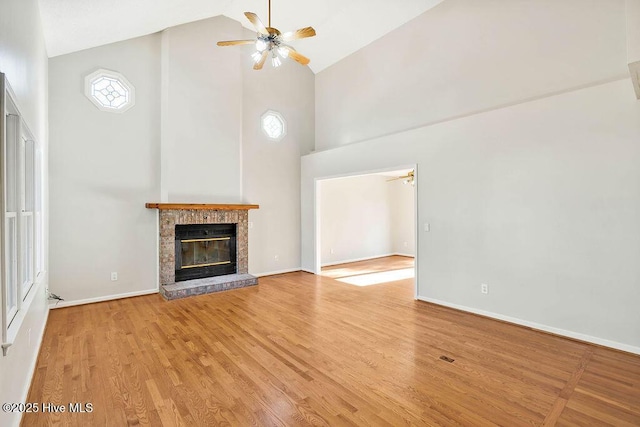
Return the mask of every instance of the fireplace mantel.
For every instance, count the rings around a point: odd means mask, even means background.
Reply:
[[[178,203],[146,203],[145,207],[150,209],[169,210],[242,210],[259,209],[259,205],[247,204],[200,204]]]

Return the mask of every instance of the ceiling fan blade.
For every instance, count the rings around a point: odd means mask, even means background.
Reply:
[[[246,12],[244,13],[247,18],[254,26],[258,32],[262,34],[269,35],[268,31],[264,25],[255,13],[250,12]]]
[[[286,41],[311,37],[315,36],[316,34],[315,30],[311,27],[305,27],[292,32],[288,32],[281,35],[281,40]]]
[[[253,69],[256,70],[261,70],[267,58],[268,52],[269,54],[268,50],[264,50],[262,53],[262,55],[259,61],[254,64]]]
[[[288,56],[296,61],[302,65],[306,65],[310,63],[310,59],[299,53],[294,49],[290,46],[281,46],[288,51]]]
[[[388,182],[403,179],[413,179],[414,177],[414,171],[411,171],[406,174],[406,175],[394,177],[394,178],[389,179],[385,180]]]
[[[226,46],[239,45],[243,45],[252,44],[256,42],[255,40],[233,40],[231,41],[221,41],[217,42],[218,47],[219,46]]]

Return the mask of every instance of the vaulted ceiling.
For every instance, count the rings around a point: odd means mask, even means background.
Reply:
[[[246,11],[256,12],[266,23],[268,14],[268,0],[43,0],[39,0],[46,43],[49,57],[56,56],[156,32],[169,27],[215,16],[223,15],[238,21],[248,28],[253,29],[242,13]],[[272,25],[283,31],[287,31],[311,25],[317,30],[317,36],[304,42],[303,53],[311,58],[310,68],[316,73],[372,42],[438,4],[444,0],[320,0],[314,1],[272,0]]]

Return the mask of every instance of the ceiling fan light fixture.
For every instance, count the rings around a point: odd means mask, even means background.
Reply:
[[[403,184],[410,184],[411,186],[415,186],[415,174],[414,170],[411,170],[407,175],[405,179],[403,179]]]
[[[268,0],[269,11],[268,18],[268,26],[265,26],[255,13],[251,12],[245,12],[244,14],[248,20],[252,23],[257,32],[256,40],[230,40],[217,42],[217,46],[228,46],[254,44],[256,48],[257,52],[253,53],[252,57],[255,62],[254,70],[261,70],[270,53],[272,56],[272,63],[273,67],[279,67],[282,63],[283,59],[290,58],[304,66],[308,65],[311,60],[284,43],[289,41],[313,37],[317,34],[312,27],[306,27],[290,32],[282,34],[279,30],[271,26],[271,0]]]
[[[415,170],[410,170],[406,175],[398,176],[394,178],[388,179],[387,178],[387,182],[395,181],[400,180],[404,184],[410,184],[411,186],[415,186]]]
[[[283,58],[287,58],[289,55],[289,51],[288,49],[283,47],[279,47],[278,50],[278,54]]]
[[[254,52],[251,56],[254,61],[254,62],[258,63],[261,59],[262,55],[260,52]]]
[[[267,42],[260,38],[259,37],[256,41],[255,46],[256,44],[256,49],[260,52],[264,51],[268,46]]]

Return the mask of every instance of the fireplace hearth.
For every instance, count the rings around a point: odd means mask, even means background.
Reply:
[[[160,233],[159,240],[160,292],[167,300],[249,286],[258,284],[258,279],[248,273],[248,209],[258,209],[257,205],[169,204],[154,203],[147,203],[145,207],[159,210]]]

